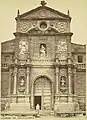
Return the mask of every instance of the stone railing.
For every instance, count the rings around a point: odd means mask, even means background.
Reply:
[[[86,69],[86,65],[84,64],[77,64],[77,68],[80,69]]]
[[[1,66],[1,68],[7,69],[8,67],[8,63],[2,63]]]

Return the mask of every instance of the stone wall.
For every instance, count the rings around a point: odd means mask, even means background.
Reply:
[[[85,96],[86,92],[86,72],[77,72],[76,75],[76,94],[80,96]]]
[[[45,76],[49,78],[54,84],[55,82],[55,69],[50,67],[45,67],[47,68],[41,67],[35,67],[31,68],[30,78],[31,83],[31,85],[33,81],[34,82],[37,78],[41,76]]]
[[[76,93],[78,96],[79,103],[80,107],[81,108],[79,109],[84,111],[86,108],[86,72],[77,72],[76,77]]]
[[[36,59],[40,59],[39,48],[40,50],[40,44],[46,44],[46,48],[47,54],[46,58],[54,59],[55,55],[55,37],[53,36],[33,36],[29,39],[31,39],[30,42],[30,49],[31,59],[38,58]]]
[[[1,72],[1,97],[6,97],[8,94],[9,82],[9,73],[7,72]]]

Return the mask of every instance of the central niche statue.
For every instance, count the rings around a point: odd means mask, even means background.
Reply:
[[[46,57],[46,45],[45,44],[41,44],[40,47],[40,56],[44,57],[45,55]]]

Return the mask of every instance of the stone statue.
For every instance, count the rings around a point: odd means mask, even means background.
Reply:
[[[63,75],[61,78],[61,86],[64,87],[65,87],[66,83],[65,78]]]
[[[22,79],[20,83],[20,86],[24,86],[24,79]]]
[[[41,45],[40,51],[40,55],[43,56],[47,55],[46,54],[46,48],[43,46],[45,45]]]

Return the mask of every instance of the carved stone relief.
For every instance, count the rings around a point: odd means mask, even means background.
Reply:
[[[19,59],[22,60],[26,60],[27,58],[28,48],[28,44],[27,40],[23,39],[25,40],[21,40],[19,43]],[[20,62],[22,62],[21,60]]]
[[[40,29],[40,23],[44,21],[42,20],[43,21],[39,20],[28,20],[30,21],[26,20],[27,21],[24,20],[22,21],[21,22],[17,24],[17,31],[18,29],[17,33],[18,32],[26,33],[33,28],[34,28],[38,27],[36,28]],[[68,26],[66,21],[62,21],[62,22],[58,20],[52,21],[54,20],[45,20],[44,23],[45,21],[49,27],[48,26],[46,30],[50,27],[54,28],[59,32],[61,33],[68,32]],[[18,24],[19,24],[19,25],[18,26]]]
[[[18,70],[18,77],[23,76],[27,75],[24,73],[26,72],[24,68],[22,68]]]
[[[31,14],[30,14],[25,17],[24,18],[24,19],[35,18],[35,17],[38,18],[46,18],[49,17],[47,18],[52,17],[50,18],[54,17],[59,18],[63,18],[63,17],[55,13],[45,9],[41,9],[37,11],[36,11]]]
[[[28,32],[29,28],[33,27],[31,26],[31,22],[23,21],[21,21],[20,24],[20,32],[24,32],[22,33]]]
[[[28,51],[28,45],[27,41],[21,40],[19,43],[19,55],[23,55],[24,53]]]
[[[67,46],[66,39],[62,39],[58,41],[58,51],[62,51],[61,52],[63,51],[67,51]]]

